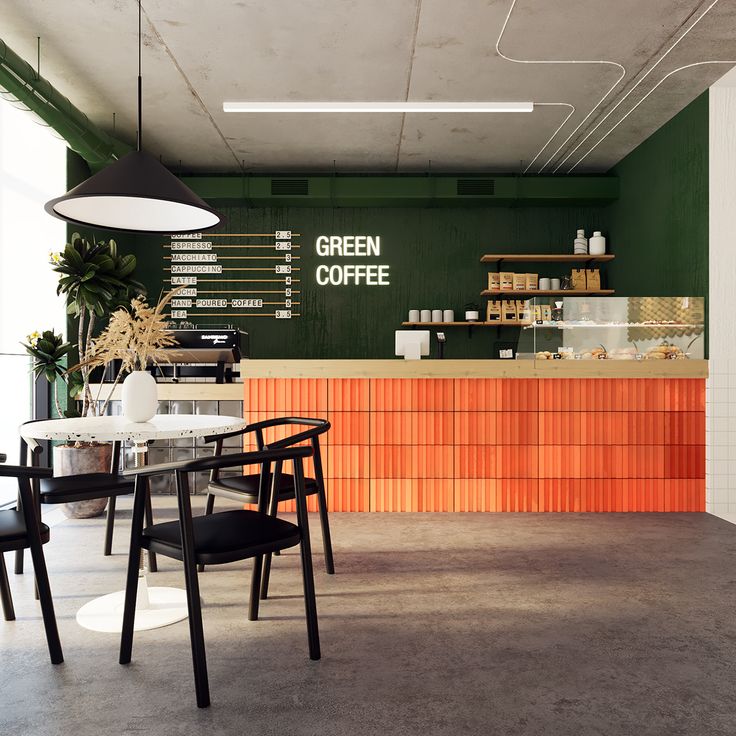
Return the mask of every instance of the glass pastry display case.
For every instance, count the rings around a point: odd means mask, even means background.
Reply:
[[[703,297],[642,297],[546,296],[530,299],[524,306],[517,355],[517,359],[552,360],[674,360],[703,359],[705,354],[705,306]]]

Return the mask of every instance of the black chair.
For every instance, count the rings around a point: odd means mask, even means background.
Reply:
[[[30,548],[35,574],[37,591],[40,602],[50,656],[52,664],[63,663],[63,655],[57,627],[49,582],[42,545],[49,541],[50,535],[48,526],[40,522],[34,507],[30,479],[43,479],[51,476],[51,469],[4,465],[0,464],[0,477],[17,477],[19,488],[19,502],[16,510],[0,510],[0,594],[5,620],[15,620],[15,613],[7,574],[3,557],[4,552]]]
[[[70,476],[44,477],[34,486],[34,494],[38,504],[60,504],[81,501],[108,498],[103,555],[110,556],[112,549],[113,533],[117,496],[132,494],[134,489],[133,481],[120,475],[120,460],[121,442],[112,442],[111,471],[90,473]],[[29,450],[31,458],[30,466],[36,467],[38,455],[42,449],[39,443],[31,439],[21,441],[20,462],[26,465]],[[20,574],[23,570],[23,551],[16,554],[15,573]],[[152,524],[152,511],[150,497],[146,505],[147,523]],[[149,568],[151,572],[157,572],[157,563],[155,555],[150,555]]]
[[[119,663],[127,664],[131,661],[134,621],[141,548],[183,561],[186,585],[197,706],[208,707],[210,700],[197,569],[197,564],[222,564],[254,557],[250,598],[249,619],[257,620],[259,601],[259,586],[264,554],[300,545],[310,659],[320,659],[318,626],[302,460],[312,454],[311,447],[291,447],[285,449],[233,454],[145,467],[125,471],[125,475],[135,475],[135,492]],[[272,463],[280,463],[292,461],[297,515],[297,525],[266,514],[266,493],[260,494],[258,511],[232,510],[192,518],[188,473],[237,466],[261,464],[260,479],[265,492]],[[178,521],[159,523],[143,529],[144,509],[150,475],[175,473],[179,515]]]
[[[331,575],[335,572],[319,437],[330,429],[331,425],[327,420],[295,417],[286,417],[267,420],[252,424],[241,430],[204,439],[208,442],[216,441],[215,456],[222,455],[223,440],[229,437],[255,433],[258,450],[277,449],[296,445],[303,442],[310,442],[313,451],[315,478],[305,478],[305,491],[307,495],[317,495],[324,550],[326,572]],[[215,498],[219,496],[244,503],[259,503],[260,475],[254,474],[220,478],[219,469],[213,469],[209,483],[205,514],[212,514]],[[278,503],[294,499],[294,479],[292,475],[282,472],[282,463],[276,463],[269,489],[268,514],[276,516]],[[287,425],[311,427],[278,441],[264,443],[264,430]],[[267,598],[272,555],[267,554],[265,561],[260,593],[262,599]],[[204,566],[199,567],[203,572]]]

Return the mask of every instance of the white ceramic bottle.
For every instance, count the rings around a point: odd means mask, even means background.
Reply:
[[[589,241],[589,255],[604,255],[606,251],[606,240],[600,231],[595,231]]]
[[[583,229],[578,229],[576,238],[574,240],[574,255],[583,255],[588,253],[588,242],[585,237],[585,233]]]

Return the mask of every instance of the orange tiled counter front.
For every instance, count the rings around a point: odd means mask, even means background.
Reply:
[[[704,511],[705,448],[704,379],[690,378],[246,378],[245,383],[245,415],[251,422],[275,415],[326,416],[333,426],[324,445],[327,488],[331,511]]]

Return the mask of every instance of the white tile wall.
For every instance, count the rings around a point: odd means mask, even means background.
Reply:
[[[709,89],[709,308],[709,377],[706,390],[706,510],[736,524],[736,318],[723,306],[732,303],[736,280],[736,88],[734,79],[726,78]]]

